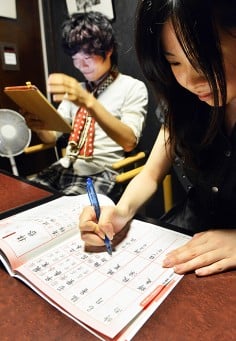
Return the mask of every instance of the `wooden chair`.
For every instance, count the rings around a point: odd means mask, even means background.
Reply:
[[[136,154],[128,157],[121,161],[117,162],[113,165],[113,169],[116,170],[123,170],[116,177],[116,183],[119,184],[124,184],[124,186],[126,186],[128,182],[142,170],[144,166],[145,162],[147,158],[147,153],[143,151],[141,151]],[[163,187],[163,199],[164,211],[167,212],[173,205],[172,183],[172,179],[170,174],[168,174],[165,178],[162,185]]]
[[[41,152],[48,149],[53,148],[55,149],[55,154],[57,159],[59,159],[57,148],[55,143],[46,144],[44,143],[39,143],[41,144],[32,145],[28,147],[25,148],[24,151],[25,154],[30,154],[34,153]]]
[[[140,151],[133,155],[128,156],[123,160],[117,162],[112,165],[113,169],[120,172],[116,177],[116,182],[117,186],[114,188],[113,195],[111,195],[112,198],[116,203],[130,180],[141,171],[144,166],[148,153],[144,151]],[[162,185],[163,187],[163,201],[164,211],[167,212],[173,205],[172,183],[172,179],[169,173],[165,178]],[[41,143],[25,148],[24,153],[28,154],[40,152],[54,147],[55,154],[57,159],[64,153],[63,149],[64,145],[59,144],[60,151],[58,151],[58,146],[56,143],[48,144]]]
[[[35,143],[37,144],[32,144],[24,149],[24,157],[25,161],[28,165],[27,170],[23,176],[27,177],[28,179],[32,179],[37,173],[51,165],[55,161],[59,160],[59,151],[57,147],[56,143],[48,143],[50,144],[42,143]]]

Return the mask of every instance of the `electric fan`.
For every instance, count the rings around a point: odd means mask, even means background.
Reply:
[[[14,175],[19,175],[18,172],[15,161],[14,156],[20,155],[29,144],[31,139],[31,131],[26,125],[24,117],[17,112],[13,110],[7,109],[0,109],[0,156],[9,158],[10,160],[12,171]]]

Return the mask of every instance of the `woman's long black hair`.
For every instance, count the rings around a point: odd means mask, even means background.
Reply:
[[[139,61],[145,77],[152,84],[158,103],[162,103],[165,113],[165,122],[170,132],[170,140],[179,154],[193,161],[197,152],[203,150],[213,141],[222,124],[226,103],[226,84],[223,60],[218,32],[219,27],[226,30],[236,26],[236,9],[235,0],[140,0],[137,8],[136,19],[136,49]],[[199,100],[196,95],[192,94],[178,84],[174,77],[170,67],[165,58],[162,50],[161,35],[164,23],[170,19],[172,23],[178,40],[182,48],[193,67],[201,72],[207,78],[214,95],[214,107],[209,106]]]

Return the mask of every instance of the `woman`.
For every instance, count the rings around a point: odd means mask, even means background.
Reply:
[[[82,237],[88,244],[103,245],[104,232],[112,239],[114,234],[118,233],[135,214],[140,207],[152,196],[176,159],[190,183],[185,202],[171,210],[163,219],[168,222],[192,231],[194,236],[190,242],[167,255],[163,263],[164,267],[173,267],[176,272],[181,274],[194,270],[199,277],[221,272],[236,266],[236,105],[236,9],[233,1],[165,0],[145,1],[139,1],[136,28],[136,47],[141,67],[147,79],[152,85],[158,100],[162,104],[163,124],[149,158],[142,172],[132,180],[115,208],[104,208],[97,227],[93,210],[88,208],[81,214],[80,225]]]

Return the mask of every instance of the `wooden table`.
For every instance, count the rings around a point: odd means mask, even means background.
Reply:
[[[51,192],[47,190],[44,186],[36,186],[32,184],[32,182],[26,180],[7,173],[7,172],[0,170],[0,219],[4,218],[12,213],[16,213],[21,210],[23,205],[24,209],[25,209],[40,203],[49,200],[53,197],[59,196],[56,192]]]
[[[236,340],[236,270],[203,278],[198,278],[193,274],[186,275],[132,340],[137,341],[225,341]],[[10,277],[1,264],[0,267],[0,341],[12,340],[23,341],[37,340],[88,341],[94,341],[98,339],[53,307],[21,282]],[[45,200],[53,194],[44,189],[36,187],[15,177],[5,174],[0,174],[0,189],[1,201],[4,197],[4,212],[13,209],[18,208],[25,203],[29,206],[31,198],[34,203],[38,200]],[[9,189],[12,185],[16,190],[9,196]],[[2,202],[0,208],[3,207]]]

